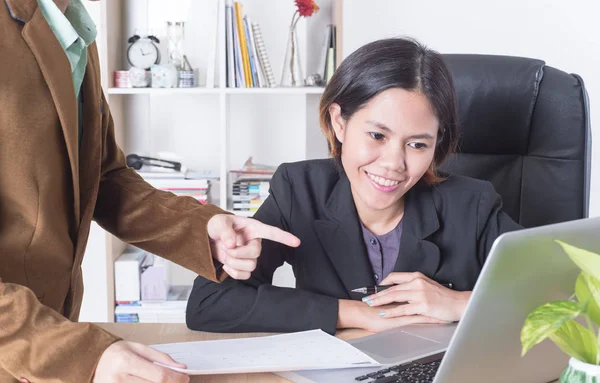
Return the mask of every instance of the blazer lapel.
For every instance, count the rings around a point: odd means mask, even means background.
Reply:
[[[37,0],[5,0],[6,5],[12,18],[23,23],[28,22],[32,17],[38,7]]]
[[[428,186],[418,184],[405,195],[405,210],[403,220],[403,227],[399,255],[395,266],[394,271],[399,272],[420,272],[430,278],[432,278],[438,268],[440,261],[440,252],[438,247],[434,243],[424,239],[438,230],[440,226],[431,190]]]
[[[325,206],[328,216],[324,219],[314,221],[315,230],[324,249],[345,288],[349,298],[357,299],[363,296],[361,294],[351,293],[352,289],[371,285],[375,283],[372,273],[372,267],[368,259],[358,217],[351,193],[350,184],[346,176],[342,174],[327,201]]]
[[[78,163],[78,127],[77,104],[69,62],[61,47],[42,14],[37,7],[37,0],[6,0],[11,14],[15,19],[26,23],[23,28],[22,35],[36,59],[47,84],[57,110],[66,144],[71,170],[74,195],[74,213],[75,222],[79,223],[80,209]]]

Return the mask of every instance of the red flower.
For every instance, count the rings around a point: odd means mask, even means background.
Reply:
[[[312,16],[313,13],[319,11],[319,7],[318,6],[315,2],[314,0],[295,0],[296,5],[298,12],[301,16],[307,17]]]

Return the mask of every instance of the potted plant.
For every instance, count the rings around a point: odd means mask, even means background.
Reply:
[[[556,301],[545,304],[535,309],[527,316],[521,332],[522,356],[526,354],[530,349],[547,338],[551,339],[562,351],[571,357],[569,363],[560,376],[560,383],[600,383],[600,333],[596,333],[600,322],[600,255],[570,245],[560,241],[556,241],[581,270],[576,282],[574,295],[569,301]],[[585,319],[585,326],[574,320],[581,316]]]

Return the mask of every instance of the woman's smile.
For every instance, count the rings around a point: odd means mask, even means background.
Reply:
[[[391,192],[397,189],[401,181],[386,178],[364,171],[373,186],[378,190],[384,192]]]

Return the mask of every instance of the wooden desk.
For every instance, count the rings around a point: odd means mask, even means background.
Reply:
[[[98,323],[99,326],[112,333],[126,340],[141,343],[146,345],[179,342],[211,340],[238,338],[245,338],[268,335],[273,335],[266,333],[232,334],[212,333],[192,331],[187,328],[185,324],[171,324],[147,323],[143,324],[133,323]],[[289,383],[290,381],[271,373],[249,373],[247,374],[236,374],[201,376],[191,376],[191,383],[225,383],[223,382],[231,383],[235,382],[246,383]],[[371,334],[361,330],[345,330],[338,333],[337,336],[342,339],[347,340]]]
[[[199,332],[189,330],[185,324],[162,324],[104,323],[98,323],[99,326],[116,335],[126,340],[147,344],[156,344],[178,342],[212,340],[239,338],[246,338],[273,334],[266,333],[230,334]],[[271,373],[250,373],[248,374],[239,374],[191,376],[191,383],[290,383],[290,381]],[[339,331],[336,335],[341,339],[348,340],[372,334],[366,331],[353,329]],[[558,382],[557,380],[551,383]]]

